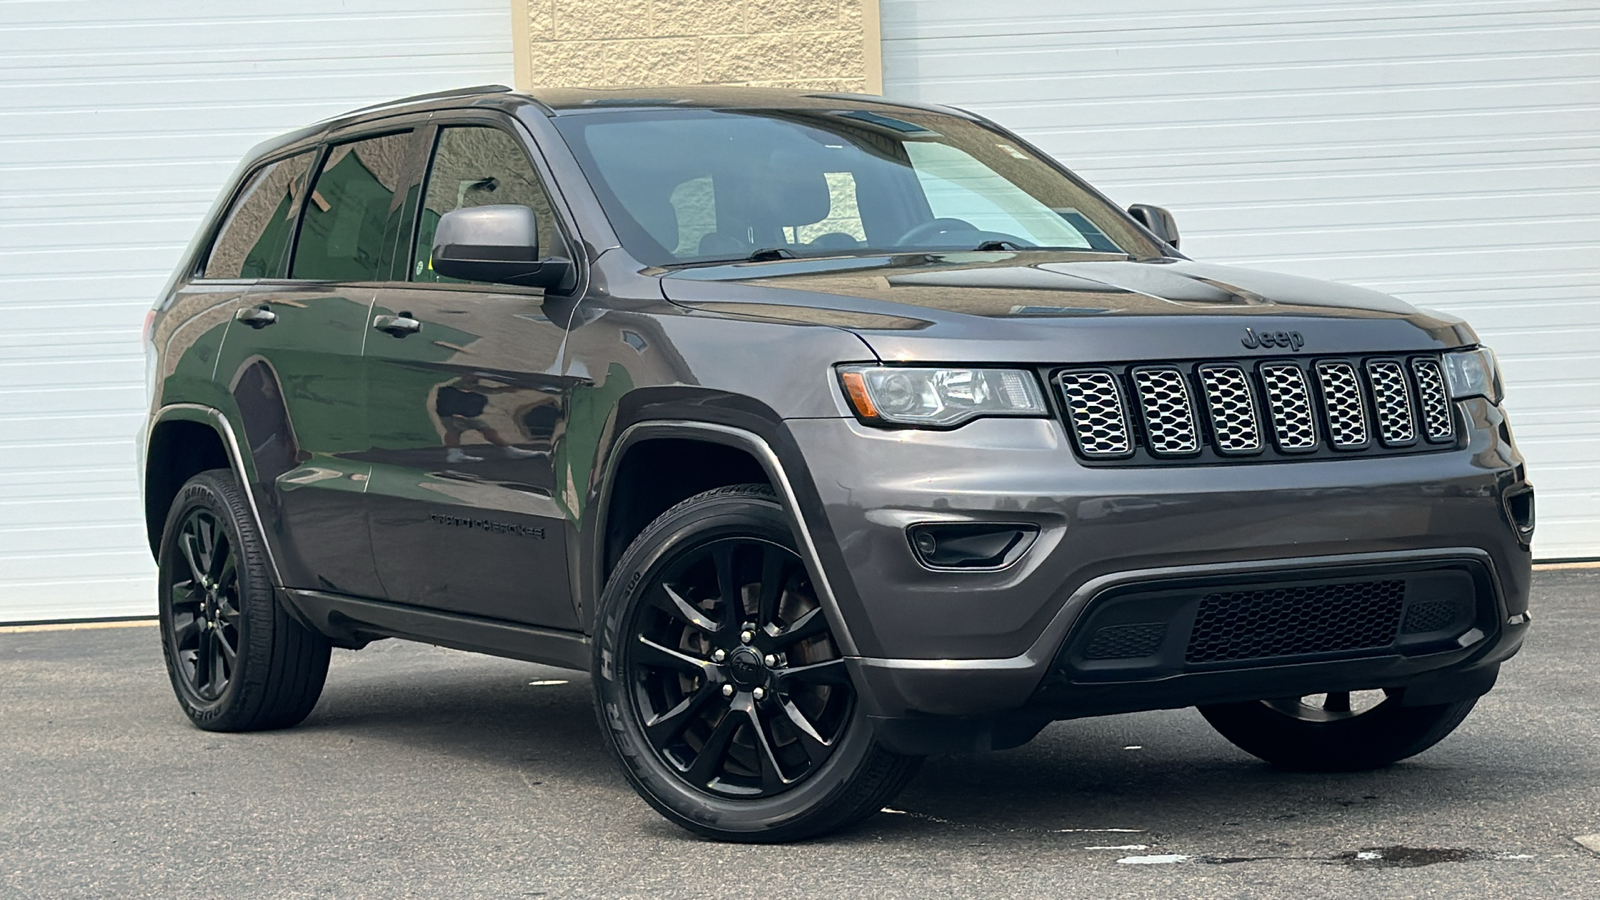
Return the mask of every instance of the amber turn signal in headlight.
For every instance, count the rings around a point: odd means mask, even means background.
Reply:
[[[895,367],[862,365],[842,367],[839,371],[844,393],[859,419],[874,424],[948,428],[985,416],[1042,416],[1049,412],[1035,376],[1027,370],[953,367]]]

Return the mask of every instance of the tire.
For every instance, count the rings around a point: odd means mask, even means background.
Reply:
[[[1309,703],[1302,697],[1200,707],[1200,712],[1223,737],[1241,749],[1273,765],[1288,770],[1314,772],[1362,771],[1383,767],[1425,751],[1453,732],[1472,710],[1478,698],[1430,706],[1403,706],[1399,694],[1386,692],[1376,704],[1364,709],[1347,692],[1326,694],[1326,701]]]
[[[276,598],[266,564],[265,546],[242,491],[230,470],[210,470],[191,478],[178,492],[165,523],[158,560],[159,621],[167,670],[180,706],[197,727],[210,731],[239,732],[285,728],[299,723],[311,712],[324,686],[331,650],[329,640],[291,619]]]
[[[662,514],[632,542],[612,574],[599,603],[593,682],[600,726],[633,789],[667,819],[702,836],[724,841],[766,843],[802,840],[848,826],[878,812],[914,775],[922,759],[893,753],[878,745],[796,549],[787,515],[766,485],[737,485],[699,493]]]

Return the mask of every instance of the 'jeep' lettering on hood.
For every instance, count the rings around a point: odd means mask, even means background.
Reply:
[[[1299,351],[1304,345],[1304,339],[1301,333],[1297,331],[1264,332],[1258,335],[1252,328],[1247,327],[1241,343],[1245,348],[1252,349],[1277,347]]]

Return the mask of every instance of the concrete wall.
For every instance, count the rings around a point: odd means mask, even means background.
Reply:
[[[877,93],[882,89],[877,0],[512,0],[517,88],[708,84],[752,85]]]

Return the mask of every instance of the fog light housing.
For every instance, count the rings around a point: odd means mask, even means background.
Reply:
[[[910,526],[906,532],[913,553],[921,564],[931,569],[999,569],[1011,564],[1028,550],[1038,533],[1038,527],[1030,524],[956,523],[928,523]]]

